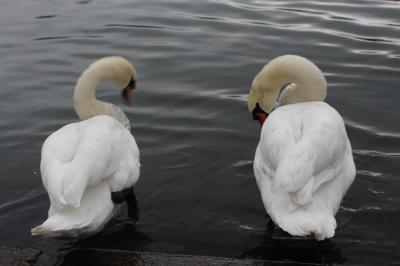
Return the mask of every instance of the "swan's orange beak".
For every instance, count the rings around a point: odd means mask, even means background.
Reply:
[[[131,95],[132,97],[132,92],[136,87],[136,82],[132,77],[128,85],[124,88],[122,93],[123,97],[128,104],[130,105],[132,104]]]
[[[268,114],[264,113],[259,112],[261,113],[256,113],[257,119],[259,122],[261,126],[262,127],[264,123],[268,116]]]
[[[253,118],[254,120],[258,120],[261,126],[262,127],[269,114],[263,110],[261,108],[258,103],[257,103],[255,108],[254,108],[252,112]]]

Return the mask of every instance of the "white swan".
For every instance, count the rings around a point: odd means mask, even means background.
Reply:
[[[326,96],[326,81],[321,71],[311,62],[303,57],[292,55],[285,55],[274,59],[266,65],[258,74],[253,81],[248,101],[249,110],[253,112],[254,119],[258,119],[262,126],[260,141],[257,148],[254,161],[254,172],[264,205],[272,220],[284,230],[292,235],[303,236],[312,235],[318,240],[333,237],[336,227],[335,215],[342,199],[353,181],[355,176],[355,167],[353,159],[351,146],[347,136],[343,120],[336,110],[323,101]]]
[[[109,103],[100,101],[95,98],[96,87],[102,80],[113,80],[119,87],[124,88],[123,95],[129,101],[131,92],[134,88],[137,77],[135,69],[128,61],[121,57],[114,56],[100,59],[92,64],[83,72],[76,85],[74,92],[74,108],[78,115],[83,121],[66,125],[49,136],[45,141],[42,148],[40,168],[43,184],[49,195],[51,205],[48,214],[48,219],[41,225],[36,227],[31,230],[32,235],[39,235],[53,237],[75,237],[94,234],[99,231],[116,212],[118,204],[127,199],[129,206],[129,214],[132,219],[137,219],[137,212],[136,199],[132,187],[138,180],[140,171],[139,150],[130,130],[129,120],[121,109]]]

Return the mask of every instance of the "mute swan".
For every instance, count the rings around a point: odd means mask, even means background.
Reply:
[[[129,103],[131,92],[135,87],[137,76],[136,70],[128,61],[121,57],[113,56],[103,58],[90,65],[82,74],[78,80],[75,88],[73,98],[75,111],[82,121],[66,125],[49,136],[45,141],[42,148],[40,168],[43,184],[48,193],[51,205],[48,214],[48,219],[41,225],[36,227],[31,230],[32,235],[39,235],[51,237],[74,237],[90,235],[98,232],[117,211],[119,203],[126,200],[128,204],[128,213],[133,220],[137,220],[137,206],[133,186],[138,180],[140,171],[139,150],[130,130],[129,120],[120,108],[111,104],[97,100],[95,96],[96,87],[102,80],[110,80],[123,89],[123,96]]]
[[[259,120],[262,127],[260,139],[254,158],[254,171],[258,187],[266,210],[274,222],[285,231],[292,235],[305,236],[313,235],[317,240],[333,237],[336,227],[336,221],[334,216],[338,210],[341,201],[354,179],[355,175],[355,169],[350,142],[347,136],[343,120],[336,110],[323,101],[326,96],[326,81],[321,71],[311,62],[303,57],[292,55],[285,55],[276,58],[269,62],[257,75],[252,84],[248,101],[248,108],[253,114],[253,118]]]

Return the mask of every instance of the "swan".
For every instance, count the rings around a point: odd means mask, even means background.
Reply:
[[[116,56],[110,56],[98,60],[93,63],[82,73],[75,86],[73,98],[74,109],[82,121],[66,125],[48,136],[42,147],[40,169],[43,184],[49,195],[50,203],[48,219],[42,224],[30,230],[33,235],[39,235],[47,237],[79,237],[91,235],[101,230],[106,223],[115,215],[119,208],[119,204],[126,200],[128,204],[128,213],[131,219],[137,221],[138,216],[136,199],[133,188],[139,177],[140,172],[139,149],[130,131],[130,124],[128,118],[120,108],[110,103],[100,101],[95,98],[96,87],[101,81],[110,80],[123,90],[123,96],[129,103],[132,90],[135,88],[137,76],[135,68],[126,59]]]
[[[306,236],[321,240],[333,237],[336,229],[335,215],[338,210],[341,201],[354,179],[356,171],[352,153],[352,149],[345,128],[343,119],[338,112],[324,101],[327,93],[326,81],[320,69],[306,58],[294,55],[285,55],[276,58],[266,64],[253,80],[248,99],[248,107],[254,119],[259,121],[262,128],[259,143],[256,150],[253,167],[256,180],[264,206],[273,222],[285,231],[294,236]]]

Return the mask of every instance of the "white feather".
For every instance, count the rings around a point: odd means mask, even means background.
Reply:
[[[269,115],[263,126],[254,161],[254,169],[255,175],[265,208],[275,223],[290,234],[302,236],[313,235],[319,240],[332,237],[336,227],[335,215],[342,199],[353,181],[355,176],[355,167],[352,155],[352,150],[345,129],[343,120],[336,110],[321,101],[309,101],[305,98],[299,103],[295,103],[292,92],[296,91],[296,95],[304,94],[299,90],[307,90],[307,87],[298,87],[291,85],[288,90],[280,95],[285,99],[292,98],[291,102],[280,101],[277,108]],[[301,75],[302,69],[293,67],[289,71],[298,71],[297,76],[305,79],[308,75]],[[290,64],[291,56],[285,56],[286,64]],[[325,97],[324,88],[321,88],[321,100]],[[311,73],[306,66],[307,74]],[[287,79],[286,83],[292,82]],[[275,72],[277,76],[280,72]]]
[[[42,148],[40,169],[43,183],[49,195],[51,205],[49,211],[49,218],[41,225],[32,229],[32,234],[55,237],[74,237],[97,233],[114,214],[117,208],[111,199],[111,192],[131,187],[137,182],[140,173],[139,150],[136,143],[127,126],[126,116],[114,110],[121,110],[108,103],[96,102],[93,92],[93,97],[80,102],[80,111],[85,111],[84,107],[86,102],[92,102],[88,106],[96,111],[93,115],[80,122],[69,124],[56,131],[45,140]],[[104,68],[104,58],[100,65],[95,63],[85,73],[97,73],[97,75],[82,75],[80,82],[101,77],[98,73]],[[79,81],[75,90],[95,90],[95,87],[81,87]],[[107,63],[112,64],[118,69],[118,65],[112,60]],[[97,84],[99,80],[92,83]]]

